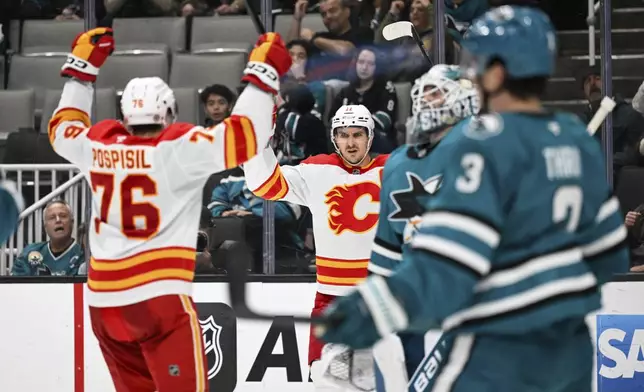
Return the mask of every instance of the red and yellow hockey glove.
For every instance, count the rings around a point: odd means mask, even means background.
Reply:
[[[104,28],[102,27],[93,29],[78,35],[72,44],[72,52],[68,55],[67,60],[61,70],[61,76],[68,77],[73,77],[86,82],[95,82],[100,68],[111,54],[114,50],[114,45],[113,32],[111,28]]]
[[[262,34],[257,42],[249,57],[249,61],[245,70],[242,80],[251,83],[262,90],[273,94],[277,94],[279,90],[279,79],[290,69],[292,62],[290,55],[284,43],[279,34],[275,33]]]

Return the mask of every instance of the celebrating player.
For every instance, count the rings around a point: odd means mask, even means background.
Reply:
[[[540,103],[549,76],[553,75],[556,52],[555,32],[547,16],[535,8],[504,6],[489,11],[471,25],[461,44],[470,54],[467,73],[477,81],[483,105],[493,113],[461,122],[447,135],[460,137],[457,143],[439,143],[435,155],[446,147],[441,188],[429,199],[417,233],[411,240],[409,254],[390,277],[371,276],[355,292],[336,301],[326,313],[338,319],[321,337],[326,341],[342,343],[358,348],[368,346],[393,331],[422,331],[440,326],[446,337],[427,367],[421,367],[409,382],[414,391],[513,391],[572,392],[591,390],[593,349],[584,317],[601,306],[601,287],[614,273],[627,271],[628,253],[624,243],[626,232],[618,203],[605,180],[605,167],[601,148],[574,115],[547,112]]]
[[[467,117],[478,113],[479,107],[478,93],[469,80],[462,80],[459,66],[438,64],[416,81],[411,91],[412,103],[412,114],[407,123],[407,127],[417,140],[417,144],[401,146],[391,154],[383,170],[380,217],[368,270],[373,273],[389,277],[405,257],[404,252],[420,220],[429,197],[438,191],[442,180],[441,163],[449,157],[440,154],[448,149],[436,148],[439,142],[447,144],[454,143],[456,138],[444,137],[456,123]],[[379,389],[390,391],[403,389],[424,357],[425,333],[412,334],[400,333],[399,337],[389,336],[373,348],[378,370],[384,373],[379,379],[387,385],[378,385]],[[400,352],[393,345],[403,344],[406,374],[397,374],[400,366],[390,365],[393,359],[392,352]]]
[[[332,120],[331,138],[337,153],[309,157],[296,166],[280,166],[272,150],[268,148],[243,166],[248,187],[258,196],[270,200],[283,200],[306,206],[311,210],[316,248],[317,286],[313,315],[320,314],[333,299],[347,294],[355,284],[366,277],[371,245],[378,220],[381,171],[387,156],[383,154],[372,159],[368,154],[374,135],[374,122],[368,109],[362,105],[346,105],[339,108]],[[308,359],[316,392],[339,391],[338,387],[326,381],[322,377],[319,360],[324,343],[319,341],[311,333]]]
[[[0,172],[0,243],[2,243],[8,239],[10,235],[14,233],[17,227],[20,212],[24,209],[24,202],[23,198],[17,190],[15,185],[12,181],[4,180],[4,173]]]
[[[87,298],[93,328],[108,366],[117,391],[208,391],[207,374],[199,322],[191,296],[202,188],[212,172],[236,167],[256,154],[258,148],[267,144],[270,136],[275,93],[279,90],[279,79],[290,67],[290,57],[280,37],[271,33],[260,36],[241,81],[249,83],[239,98],[231,116],[214,128],[207,130],[191,124],[175,123],[177,108],[172,90],[158,77],[133,79],[127,85],[120,100],[124,121],[106,120],[90,126],[89,117],[92,103],[93,85],[100,68],[115,48],[111,29],[97,28],[81,34],[76,39],[61,74],[70,78],[65,84],[59,105],[49,124],[49,137],[56,152],[80,168],[93,190],[92,217],[89,235],[92,257],[89,265]]]

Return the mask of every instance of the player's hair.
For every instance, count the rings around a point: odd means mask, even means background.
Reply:
[[[544,76],[537,76],[526,78],[510,78],[506,73],[502,87],[504,89],[513,96],[519,99],[524,100],[535,98],[541,99],[544,97],[547,87],[548,77]],[[489,67],[498,64],[504,67],[504,63],[501,59],[495,58],[490,62]]]
[[[65,206],[68,210],[70,214],[70,216],[73,220],[74,216],[73,211],[71,207],[65,200],[61,199],[54,199],[46,204],[42,211],[43,215],[43,221],[45,218],[45,213],[48,209],[50,206],[58,204]]]
[[[135,135],[140,135],[158,132],[162,131],[164,127],[160,124],[147,124],[143,125],[130,125],[129,128],[132,134]]]
[[[217,95],[222,97],[226,100],[231,108],[236,98],[234,93],[227,87],[223,85],[219,84],[214,84],[209,86],[208,86],[201,91],[200,95],[200,99],[202,104],[206,104],[210,95]]]

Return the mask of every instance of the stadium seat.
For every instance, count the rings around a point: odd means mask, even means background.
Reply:
[[[195,44],[192,48],[191,52],[194,54],[209,54],[232,53],[240,53],[249,54],[253,47],[253,45],[248,43],[240,42],[213,42],[211,43]]]
[[[224,17],[198,17],[193,19],[191,46],[191,50],[197,47],[203,48],[202,44],[209,44],[215,42],[226,42],[235,43],[254,44],[259,35],[249,16],[226,16]]]
[[[156,18],[119,18],[115,19],[113,24],[115,44],[115,54],[127,53],[128,54],[136,54],[142,52],[141,54],[159,53],[164,53],[168,50],[173,51],[186,51],[186,19],[174,17],[158,17]]]
[[[15,132],[22,128],[34,128],[34,107],[35,95],[33,90],[0,90],[0,139],[6,139],[9,133]]]
[[[22,131],[18,132],[15,132],[8,135],[6,146],[6,152],[3,161],[4,164],[32,164],[36,162],[36,157],[37,153],[36,148],[38,134],[33,131]],[[24,180],[24,174],[23,176],[23,182]]]
[[[21,48],[20,53],[28,55],[44,55],[48,54],[61,55],[66,55],[70,50],[72,42],[77,35],[84,30],[84,26],[83,21],[67,21],[45,20],[25,20],[22,30]]]
[[[117,115],[117,97],[115,89],[111,88],[100,88],[96,90],[96,115],[95,122],[106,119],[115,119]],[[42,111],[42,120],[39,127],[40,133],[47,134],[49,120],[58,105],[62,90],[48,90],[45,92],[44,105]]]
[[[302,28],[306,28],[310,29],[314,32],[326,32],[327,30],[326,26],[323,24],[322,19],[319,13],[311,13],[304,16],[302,23]],[[287,40],[287,36],[294,16],[290,15],[278,15],[275,20],[274,30],[280,34],[284,40]]]
[[[44,92],[48,89],[61,89],[64,83],[64,79],[60,77],[60,69],[64,60],[59,57],[27,57],[19,55],[14,55],[11,58],[8,82],[8,89],[20,90],[21,89],[33,89],[35,93],[35,106],[37,114],[42,107],[44,99]]]
[[[168,60],[165,55],[157,54],[147,54],[145,55],[131,55],[111,56],[102,67],[96,83],[97,88],[108,88],[112,87],[118,90],[123,90],[129,80],[136,77],[146,77],[157,76],[166,81],[168,80]]]
[[[191,123],[195,124],[199,123],[199,111],[201,107],[199,102],[198,93],[196,88],[173,88],[178,109],[178,121]]]
[[[202,55],[180,54],[173,55],[172,62],[172,68],[170,78],[170,85],[172,88],[181,87],[187,87],[199,89],[212,84],[222,84],[235,91],[240,82],[245,62],[245,54],[241,53],[220,53],[222,54]]]

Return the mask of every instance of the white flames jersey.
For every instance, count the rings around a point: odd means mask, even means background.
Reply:
[[[54,150],[79,168],[92,188],[92,219],[89,227],[91,259],[88,271],[88,305],[100,307],[122,306],[169,294],[191,294],[194,271],[196,241],[202,201],[202,189],[211,173],[238,166],[257,153],[257,146],[265,146],[271,134],[271,122],[274,103],[270,95],[250,86],[241,94],[231,117],[212,129],[181,123],[171,125],[155,138],[133,137],[119,121],[106,120],[90,126],[88,115],[91,109],[93,87],[71,79],[65,85],[59,106],[49,124],[49,137]]]
[[[270,200],[282,200],[306,206],[311,210],[315,243],[318,291],[325,294],[339,296],[344,295],[350,291],[354,285],[367,276],[367,266],[369,261],[379,215],[381,179],[383,167],[388,155],[381,155],[372,160],[365,168],[349,167],[337,154],[312,156],[296,166],[279,166],[272,150],[266,149],[244,165],[245,175],[248,186],[257,196]]]

